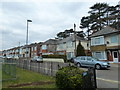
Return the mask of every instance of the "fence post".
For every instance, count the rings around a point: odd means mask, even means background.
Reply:
[[[52,66],[52,61],[51,64],[51,77],[53,72],[52,69],[53,71]]]
[[[93,83],[95,89],[96,88],[97,88],[96,75],[96,69],[92,67],[91,66],[88,70],[90,74],[90,77]],[[92,78],[93,76],[93,80]]]
[[[94,77],[95,88],[97,88],[97,84],[96,77],[96,70],[97,69],[93,68],[93,71],[94,75],[93,73]]]

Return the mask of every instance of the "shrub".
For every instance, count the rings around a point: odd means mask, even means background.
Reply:
[[[67,59],[66,55],[42,55],[43,58],[62,58],[64,61],[65,63],[67,60]]]
[[[58,70],[58,72],[56,74],[56,84],[59,89],[63,89],[62,88],[66,89],[70,88],[68,89],[78,89],[79,87],[80,90],[84,90],[84,88],[91,88],[92,85],[91,82],[88,82],[90,79],[91,78],[87,77],[87,74],[85,78],[83,78],[82,74],[84,73],[82,72],[86,72],[77,67],[73,66],[66,66],[68,67],[64,67]],[[88,83],[86,83],[87,81]]]

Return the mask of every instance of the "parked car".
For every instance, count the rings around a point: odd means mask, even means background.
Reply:
[[[74,64],[78,66],[79,67],[83,66],[90,67],[95,67],[97,69],[105,68],[109,68],[110,66],[109,62],[101,61],[96,58],[89,56],[81,56],[74,58]]]
[[[74,63],[74,58],[76,57],[72,57],[72,58],[68,60],[72,63]]]
[[[41,56],[36,56],[32,58],[31,61],[33,61],[42,62],[43,60]]]

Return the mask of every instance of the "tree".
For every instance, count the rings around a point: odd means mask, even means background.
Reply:
[[[74,29],[69,29],[68,31],[67,29],[63,32],[61,32],[57,33],[57,37],[62,39],[70,36],[73,34],[75,33],[73,32],[75,32],[77,36],[82,37],[86,36],[85,35],[83,31],[76,31],[76,32],[72,30]]]
[[[91,8],[90,6],[91,11],[87,12],[90,13],[90,16],[94,15],[93,16],[91,19],[93,22],[91,23],[96,23],[96,26],[98,26],[94,29],[101,30],[102,26],[104,25],[104,21],[101,20],[101,17],[102,19],[105,15],[107,7],[108,9],[108,4],[104,3],[98,3],[94,4]],[[92,20],[93,19],[95,20]],[[94,26],[95,26],[95,25],[94,24]],[[94,27],[93,26],[93,28],[94,28]]]
[[[109,26],[116,29],[120,29],[120,5],[112,6],[110,6],[106,3],[97,3],[90,7],[90,9],[92,10],[88,11],[88,14],[90,15],[82,17],[80,25],[80,28],[85,29],[87,30],[87,34],[89,34],[86,36],[90,36],[88,35],[98,31],[102,29],[102,27],[107,26]]]
[[[83,45],[82,47],[80,40],[79,43],[77,47],[76,54],[76,56],[85,56],[86,55],[84,49]]]

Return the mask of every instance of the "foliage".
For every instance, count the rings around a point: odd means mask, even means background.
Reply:
[[[76,32],[72,30],[74,29],[68,29],[70,30],[64,30],[66,31],[57,33],[57,37],[62,39],[68,37],[72,34],[76,33],[76,35],[80,37],[84,37],[86,35],[82,32],[84,31],[76,31]]]
[[[110,6],[106,3],[98,3],[94,4],[94,5],[90,7],[90,11],[88,11],[88,14],[90,15],[82,17],[80,25],[80,28],[84,29],[86,28],[89,36],[89,32],[93,33],[97,31],[102,29],[102,27],[106,26],[110,26],[117,29],[120,29],[119,22],[119,16],[120,12],[119,14],[120,5],[112,6]]]
[[[76,54],[76,56],[86,56],[84,49],[85,48],[81,45],[80,41],[77,47]]]
[[[64,59],[64,62],[67,62],[67,56],[65,55],[42,55],[43,58],[60,58]]]
[[[70,89],[78,89],[79,88],[81,90],[83,89],[84,90],[84,88],[88,88],[92,86],[91,82],[89,82],[87,81],[89,81],[87,77],[85,81],[85,78],[84,80],[82,75],[84,71],[77,67],[73,66],[66,66],[68,67],[64,67],[60,69],[59,70],[56,74],[56,84],[58,88],[63,89],[64,88],[65,89],[69,88]],[[86,84],[89,84],[85,86],[86,81],[87,82],[89,83]]]

